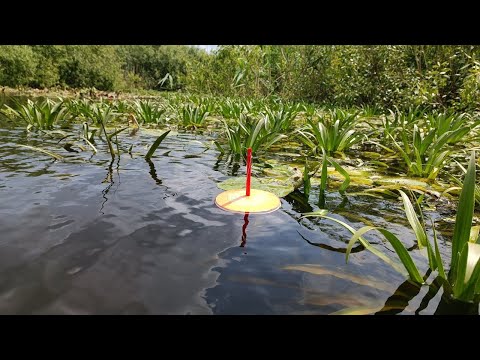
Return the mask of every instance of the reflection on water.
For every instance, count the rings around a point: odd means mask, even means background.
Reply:
[[[51,139],[3,124],[0,135],[0,227],[0,313],[11,314],[327,314],[352,306],[377,306],[380,313],[435,313],[442,292],[415,287],[358,245],[347,265],[344,250],[350,234],[343,228],[323,219],[300,219],[301,213],[316,210],[318,206],[308,202],[298,190],[283,199],[281,210],[266,215],[229,213],[215,207],[214,199],[221,191],[215,184],[235,175],[244,176],[245,166],[241,158],[221,156],[213,149],[205,150],[201,143],[209,138],[190,134],[169,135],[162,143],[152,159],[145,161],[143,154],[156,137],[140,130],[131,136],[128,132],[117,135],[125,150],[133,147],[132,155],[111,160],[105,144],[97,144],[98,153],[94,155],[88,150],[73,154],[62,148],[57,139]],[[394,202],[340,196],[334,192],[325,195],[325,205],[334,215],[358,228],[364,220],[388,228],[408,241],[410,230],[401,208]],[[15,144],[37,145],[66,157],[64,162],[56,161],[44,154],[24,151]],[[389,251],[382,239],[372,234],[372,243]],[[443,240],[442,253],[450,251]],[[356,214],[357,218],[348,218],[348,214]],[[310,195],[319,200],[319,193]]]

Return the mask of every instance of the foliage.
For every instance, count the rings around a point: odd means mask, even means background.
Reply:
[[[35,102],[29,99],[28,99],[25,105],[17,102],[17,108],[15,109],[5,104],[1,112],[12,120],[18,119],[25,122],[27,125],[27,130],[33,129],[40,130],[52,130],[54,126],[58,121],[65,120],[68,114],[68,108],[63,105],[63,100],[61,99],[57,102],[50,99]]]
[[[480,247],[478,234],[479,230],[478,226],[472,226],[472,222],[474,206],[475,176],[475,153],[472,152],[462,191],[460,196],[452,240],[452,248],[449,273],[445,271],[443,260],[440,254],[435,229],[433,224],[433,247],[428,238],[423,215],[420,211],[420,221],[418,218],[413,205],[408,197],[403,191],[399,191],[403,201],[406,216],[415,234],[418,248],[426,250],[429,266],[432,271],[437,270],[439,275],[444,281],[446,293],[459,300],[468,302],[480,300]],[[354,244],[359,241],[370,250],[374,249],[362,235],[372,230],[378,230],[393,247],[409,277],[413,281],[420,284],[424,283],[417,266],[403,244],[397,236],[382,227],[366,226],[356,231],[347,224],[332,218],[327,217],[323,212],[318,214],[307,214],[303,216],[321,216],[334,220],[349,229],[353,234],[348,245],[346,255],[347,261]],[[372,252],[403,273],[403,269],[399,269],[399,264],[382,253],[379,256],[378,249]]]

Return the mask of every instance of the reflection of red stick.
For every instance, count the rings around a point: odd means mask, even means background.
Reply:
[[[253,149],[249,148],[247,150],[247,169],[246,188],[246,196],[250,196],[251,177],[252,155],[252,150]]]
[[[249,222],[248,218],[249,214],[250,213],[246,212],[244,218],[244,224],[242,228],[242,239],[240,247],[245,247],[246,243],[247,234],[246,233],[246,229]]]

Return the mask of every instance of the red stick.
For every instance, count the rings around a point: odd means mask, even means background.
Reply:
[[[251,175],[252,157],[252,150],[253,149],[249,148],[247,150],[247,166],[246,189],[246,196],[250,196],[251,179]]]

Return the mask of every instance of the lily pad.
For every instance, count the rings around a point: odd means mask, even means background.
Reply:
[[[141,128],[141,133],[144,134],[148,135],[157,136],[157,137],[161,135],[166,131],[170,129],[166,128]],[[169,134],[169,136],[174,136],[178,135],[178,132],[176,131],[171,130]]]
[[[261,190],[268,191],[278,196],[279,197],[283,197],[294,191],[294,187],[293,184],[287,181],[283,182],[277,181],[275,179],[261,178],[255,178],[251,177],[251,188]],[[245,177],[234,177],[229,179],[216,185],[223,190],[227,190],[240,189],[245,188],[246,182]]]
[[[373,181],[379,185],[389,185],[393,184],[406,186],[409,187],[422,187],[427,188],[429,184],[424,181],[408,178],[400,178],[402,177],[394,178],[390,178],[384,177],[379,179],[376,179]]]

